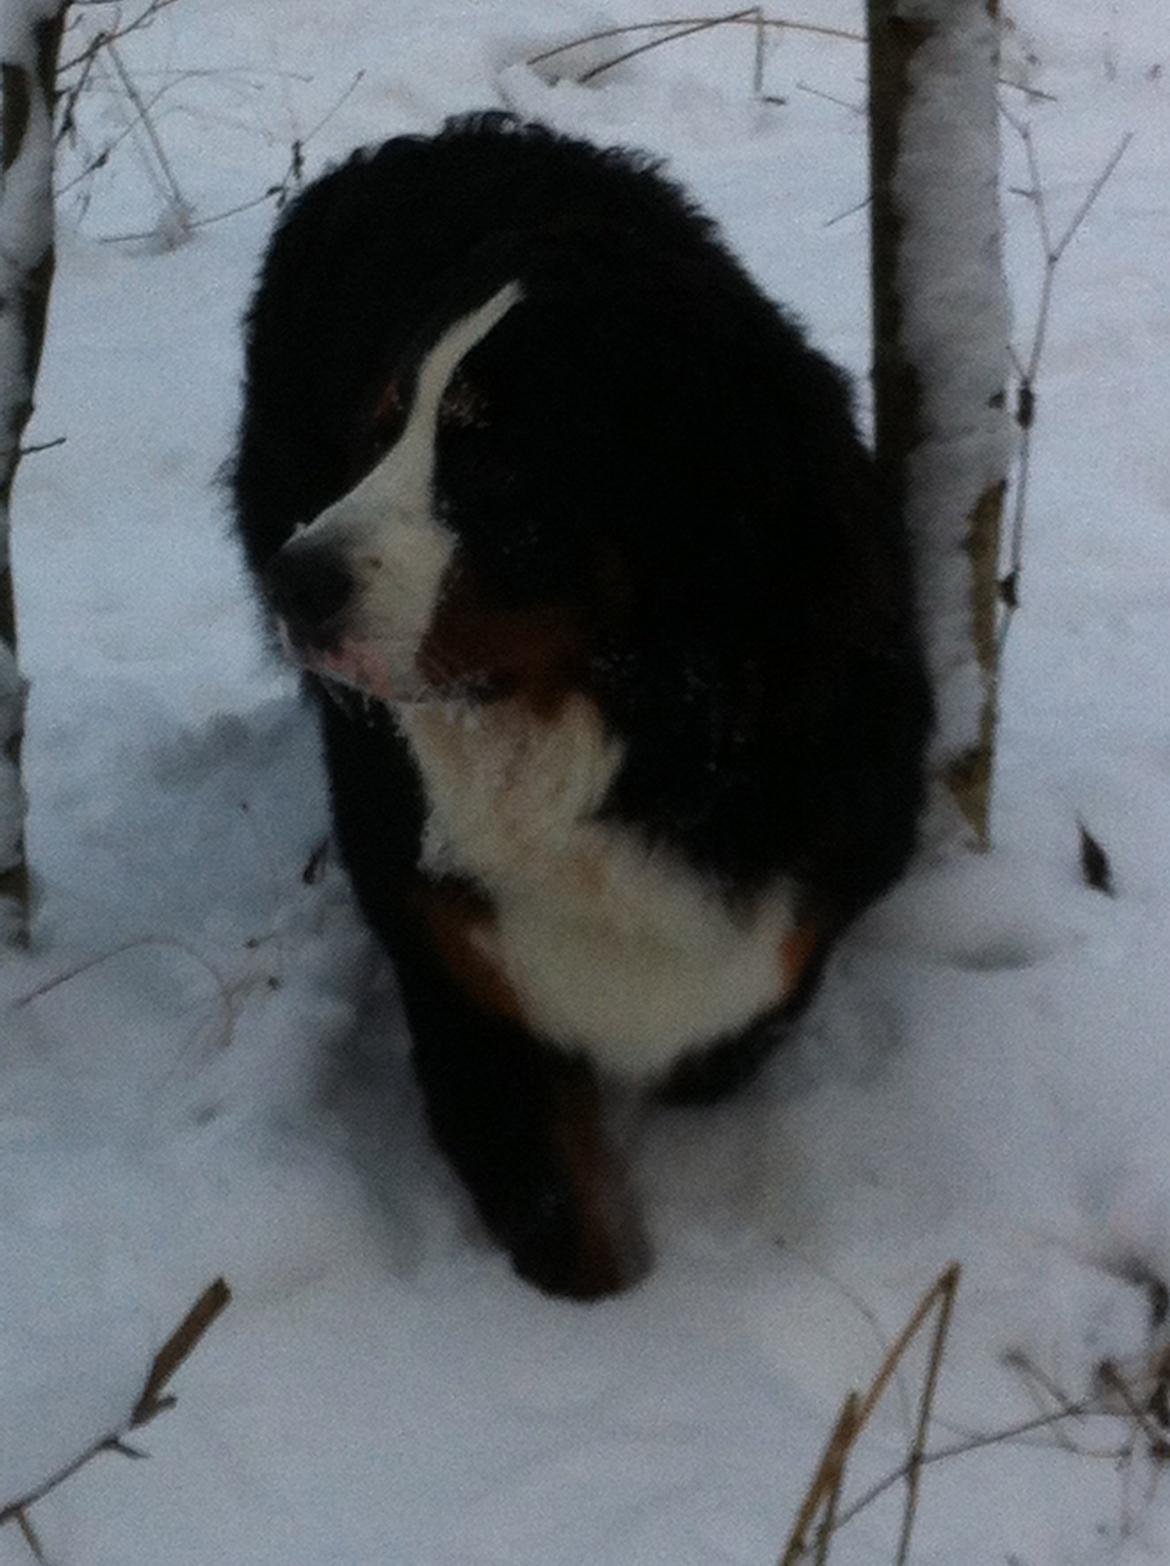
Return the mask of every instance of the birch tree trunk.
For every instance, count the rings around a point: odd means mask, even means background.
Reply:
[[[988,846],[997,691],[998,562],[1002,507],[1011,448],[1011,428],[1006,399],[1009,318],[1001,244],[999,127],[996,94],[998,0],[868,0],[872,215],[871,219],[876,449],[879,479],[909,524],[918,566],[923,621],[938,710],[934,766],[981,847]]]
[[[24,687],[17,656],[16,610],[10,557],[10,502],[24,431],[33,410],[33,395],[41,354],[54,263],[53,154],[53,114],[56,72],[67,0],[0,0],[0,263],[0,944],[16,944],[26,939],[29,913],[29,879],[24,850],[24,798],[20,765],[24,714]]]

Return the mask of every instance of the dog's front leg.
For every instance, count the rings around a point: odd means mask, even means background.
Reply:
[[[519,1275],[551,1294],[589,1300],[632,1286],[647,1268],[648,1252],[623,1168],[605,1136],[598,1079],[591,1065],[534,1039],[520,1025],[481,1010],[456,991],[411,995],[407,984],[407,1005],[415,1042],[415,1060],[433,1134],[467,1187],[487,1228],[510,1255]]]

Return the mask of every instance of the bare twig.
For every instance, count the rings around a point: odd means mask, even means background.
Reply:
[[[286,185],[284,181],[273,184],[258,195],[235,205],[204,217],[191,219],[186,223],[186,228],[191,231],[210,226],[253,209],[275,198],[279,199],[286,190]],[[157,228],[147,230],[133,231],[96,236],[96,242],[106,244],[143,242],[156,238]]]
[[[1059,261],[1065,250],[1085,220],[1136,135],[1135,131],[1128,131],[1122,137],[1108,160],[1090,187],[1082,203],[1073,216],[1056,245],[1055,260]]]
[[[1042,1392],[1064,1412],[1070,1411],[1074,1402],[1055,1381],[1022,1350],[1014,1349],[1005,1353],[1002,1361],[1004,1365],[1016,1371],[1036,1404],[1038,1412],[1049,1412],[1040,1394]],[[1056,1442],[1069,1452],[1077,1450],[1076,1445],[1061,1427],[1057,1427],[1055,1433]]]
[[[1008,1443],[1023,1435],[1052,1426],[1065,1419],[1107,1412],[1087,1400],[1079,1405],[1035,1417],[999,1431],[971,1437],[925,1453],[918,1461],[918,1467],[923,1468],[938,1462],[996,1445]],[[912,1458],[908,1459],[874,1484],[840,1514],[837,1525],[839,1531],[890,1489],[907,1478]]]
[[[98,30],[82,50],[59,65],[59,74],[63,74],[90,60],[111,42],[119,40],[150,25],[159,13],[173,4],[177,0],[149,0],[148,4],[138,14],[123,24],[118,13],[114,25]],[[116,0],[73,0],[74,9],[93,9],[114,4]]]
[[[67,436],[60,436],[44,442],[22,445],[19,450],[21,458],[60,447],[67,442]]]
[[[293,140],[290,150],[289,166],[283,176],[259,194],[217,212],[200,217],[186,216],[184,231],[191,232],[223,221],[274,200],[278,210],[285,205],[296,187],[301,185],[304,169],[304,152],[308,144],[333,117],[357,88],[365,74],[364,69],[358,71],[334,103],[307,132]],[[109,244],[151,240],[156,236],[157,229],[95,236],[98,242]]]
[[[1044,267],[1031,345],[1025,359],[1012,347],[1011,352],[1017,375],[1016,422],[1020,435],[1009,538],[1007,570],[999,585],[1003,609],[999,635],[1001,657],[1020,598],[1025,528],[1031,471],[1032,448],[1037,406],[1037,381],[1047,341],[1056,272],[1063,257],[1125,153],[1135,133],[1127,131],[1089,187],[1085,197],[1059,236],[1055,236],[1049,214],[1039,161],[1031,124],[1000,105],[1000,112],[1023,144],[1028,167],[1030,186],[1024,193],[1033,206]]]
[[[178,218],[181,230],[185,231],[189,225],[190,207],[179,185],[167,155],[152,120],[149,107],[144,101],[124,63],[120,51],[112,40],[107,40],[106,49],[127,97],[136,111],[164,182],[172,213]]]
[[[1054,1427],[1067,1420],[1089,1418],[1117,1419],[1117,1411],[1103,1404],[1099,1397],[1088,1397],[997,1431],[970,1436],[925,1453],[917,1461],[920,1468],[997,1445],[1008,1444],[1037,1431]],[[839,1531],[890,1489],[907,1478],[913,1458],[909,1459],[870,1487],[840,1514],[837,1525]],[[1125,1455],[1125,1451],[1087,1452],[1076,1446],[1052,1448],[1078,1456],[1099,1456],[1115,1460]],[[1137,1404],[1132,1388],[1128,1388],[1129,1397]]]
[[[227,990],[227,983],[223,976],[211,962],[194,948],[177,938],[158,936],[143,936],[128,940],[98,955],[88,958],[55,975],[12,1001],[13,1009],[22,1008],[41,998],[74,979],[128,952],[144,948],[155,947],[180,951],[206,970],[222,989]]]
[[[762,7],[757,6],[754,11],[754,45],[752,91],[754,96],[758,99],[763,97],[767,38]]]
[[[1170,1350],[1164,1349],[1156,1362],[1153,1389],[1148,1400],[1149,1411],[1162,1430],[1170,1432]]]
[[[720,17],[675,17],[599,29],[539,52],[527,58],[526,65],[533,67],[587,45],[645,32],[677,29],[670,37],[662,38],[647,46],[652,48],[712,27],[723,26],[752,26],[757,32],[757,64],[755,78],[758,83],[762,79],[761,42],[765,30],[769,28],[801,34],[865,44],[867,35],[856,31],[782,18],[771,18],[761,15],[759,6]],[[1002,77],[998,84],[1019,91],[1032,100],[1057,101],[1053,95]],[[581,84],[643,50],[635,49],[592,68],[576,80]]]
[[[864,198],[850,207],[828,219],[822,225],[826,228],[831,227],[848,218],[868,209],[873,197],[868,193]]]
[[[55,1474],[12,1502],[0,1505],[0,1525],[15,1519],[38,1560],[45,1559],[27,1517],[28,1510],[100,1454],[110,1452],[125,1456],[145,1455],[127,1444],[126,1438],[131,1431],[141,1427],[174,1406],[175,1398],[164,1391],[171,1379],[231,1299],[230,1291],[224,1279],[219,1278],[207,1288],[156,1355],[142,1392],[124,1424],[101,1438]]]
[[[126,122],[120,131],[97,152],[90,159],[83,168],[70,179],[58,185],[56,193],[59,198],[66,194],[106,165],[116,149],[139,128],[143,121],[143,115],[137,111]],[[181,84],[184,78],[177,76],[160,84],[144,102],[144,107],[147,112],[151,111],[165,95]]]
[[[48,1566],[48,1559],[45,1553],[38,1534],[26,1512],[22,1509],[15,1514],[15,1520],[29,1549],[39,1566]]]
[[[798,81],[794,84],[796,90],[846,109],[856,115],[864,115],[866,110],[864,105],[838,96],[813,86],[803,81]]]
[[[59,125],[55,135],[55,141],[58,146],[65,140],[72,140],[76,134],[76,109],[79,99],[86,88],[94,69],[100,48],[105,43],[100,34],[94,44],[73,62],[82,66],[77,78],[65,91],[61,89],[61,78],[64,73],[60,68],[57,74],[59,94]]]
[[[356,71],[352,79],[340,95],[310,129],[299,138],[296,144],[303,148],[329,123],[362,82],[366,73],[364,68]]]
[[[727,17],[677,17],[601,29],[547,49],[529,57],[526,63],[531,67],[541,64],[559,55],[590,44],[647,31],[660,31],[666,28],[681,28],[716,25],[750,25],[758,29],[769,28],[787,29],[795,32],[863,42],[864,36],[856,32],[784,19],[757,17],[753,8],[751,12],[737,12]]]
[[[721,16],[692,21],[663,36],[634,46],[584,72],[577,80],[578,85],[584,85],[594,80],[603,73],[629,60],[686,37],[726,24],[756,18],[756,8],[747,8]]]
[[[250,987],[250,981],[243,977],[231,983],[212,961],[194,948],[178,938],[157,936],[143,936],[123,942],[107,951],[81,961],[43,982],[19,997],[12,1004],[14,1010],[28,1006],[77,978],[126,953],[147,948],[176,951],[186,956],[208,974],[214,985],[219,1007],[219,1024],[213,1037],[221,1048],[227,1048],[231,1042],[242,994]]]
[[[1135,1424],[1149,1443],[1149,1455],[1159,1461],[1164,1462],[1170,1459],[1170,1444],[1164,1432],[1152,1419],[1147,1409],[1143,1409],[1114,1362],[1106,1359],[1098,1368],[1098,1379],[1105,1388],[1119,1397]]]

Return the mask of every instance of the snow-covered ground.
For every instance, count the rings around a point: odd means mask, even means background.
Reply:
[[[932,1445],[1006,1428],[1093,1392],[1096,1366],[1111,1356],[1141,1390],[1158,1345],[1150,1280],[1170,1278],[1170,454],[1170,29],[1163,0],[1021,0],[1006,63],[1056,100],[1007,100],[1034,123],[1054,224],[1073,213],[1123,131],[1139,133],[1061,265],[1041,391],[1022,606],[1008,641],[994,853],[922,868],[841,951],[799,1041],[745,1097],[712,1113],[627,1112],[629,1148],[657,1244],[657,1270],[630,1295],[586,1309],[538,1297],[482,1239],[422,1129],[389,974],[359,928],[338,870],[304,878],[327,824],[314,736],[290,679],[264,652],[215,479],[236,418],[239,315],[272,214],[271,201],[201,227],[180,247],[109,237],[157,230],[163,202],[140,135],[62,198],[61,259],[33,439],[67,441],[24,462],[14,509],[24,657],[32,682],[27,750],[31,850],[44,891],[38,951],[5,967],[0,1086],[0,1510],[127,1417],[155,1351],[205,1285],[223,1272],[236,1298],[176,1378],[177,1408],[140,1433],[150,1464],[101,1456],[31,1512],[47,1554],[60,1566],[326,1566],[775,1562],[845,1391],[868,1382],[919,1296],[952,1257],[965,1272],[941,1381]],[[446,112],[502,102],[571,130],[655,148],[719,218],[752,268],[859,375],[866,360],[863,53],[854,42],[786,34],[770,43],[765,86],[783,104],[753,102],[751,31],[729,27],[670,45],[578,88],[522,63],[543,45],[664,8],[529,0],[178,0],[121,50],[196,221],[248,202],[285,177],[296,137],[311,173],[356,142],[435,125]],[[1170,1558],[1170,1492],[1129,1417],[1095,1416],[949,1458],[926,1470],[913,1559],[938,1566],[1124,1566]],[[921,1353],[874,1417],[851,1465],[853,1495],[902,1463]],[[1043,263],[1028,201],[1008,194],[1017,342],[1027,345]],[[836,1537],[838,1566],[892,1562],[901,1501],[896,1487]],[[67,179],[134,114],[107,62],[80,108],[85,142],[65,157]],[[1117,896],[1088,890],[1078,871],[1078,818],[1108,849]],[[806,19],[857,27],[857,5],[807,0]],[[13,1524],[0,1528],[2,1566],[32,1558]],[[1009,186],[1027,184],[1021,150],[1008,133]]]

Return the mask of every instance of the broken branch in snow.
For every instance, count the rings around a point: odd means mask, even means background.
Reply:
[[[1019,192],[1032,203],[1044,265],[1032,342],[1025,360],[1012,347],[1011,356],[1017,379],[1015,422],[1020,433],[1009,540],[1007,569],[999,584],[1003,613],[999,633],[1001,657],[1015,612],[1019,608],[1026,515],[1031,467],[1032,445],[1038,399],[1037,382],[1047,338],[1056,273],[1063,256],[1119,164],[1135,134],[1124,135],[1092,183],[1079,207],[1057,238],[1053,231],[1031,124],[1001,106],[999,111],[1023,144],[1029,172],[1029,188]]]
[[[99,1454],[110,1452],[137,1458],[146,1455],[126,1442],[129,1434],[175,1406],[175,1397],[165,1391],[171,1379],[230,1301],[231,1293],[224,1279],[220,1277],[206,1289],[156,1355],[142,1391],[126,1421],[115,1430],[106,1434],[55,1474],[25,1495],[0,1506],[0,1525],[15,1520],[38,1561],[44,1559],[39,1542],[27,1515],[30,1508],[70,1478]]]

